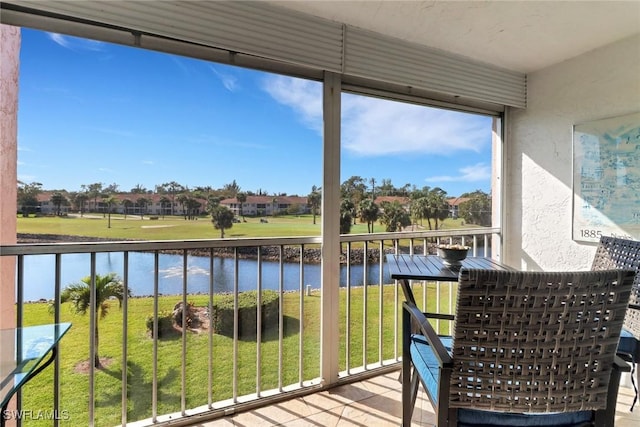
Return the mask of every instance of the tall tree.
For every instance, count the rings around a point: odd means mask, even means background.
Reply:
[[[218,204],[217,206],[213,207],[211,211],[210,210],[212,225],[213,223],[214,228],[220,230],[221,234],[220,237],[224,238],[224,230],[232,228],[234,215],[230,209],[225,206]]]
[[[234,179],[231,183],[227,184],[226,183],[223,187],[224,196],[229,198],[233,198],[237,196],[237,195],[241,190],[240,186],[237,183]]]
[[[410,210],[411,214],[417,224],[419,222],[422,227],[422,223],[423,224],[422,220],[428,216],[429,205],[427,196],[423,196],[421,192],[415,192],[412,195]]]
[[[137,206],[139,207],[139,211],[141,219],[143,219],[146,212],[147,206],[150,204],[151,200],[145,197],[139,197],[136,201]]]
[[[383,202],[382,207],[383,212],[381,218],[381,222],[386,225],[386,232],[392,232],[401,231],[403,227],[409,226],[412,223],[409,215],[403,207],[397,200],[392,202]]]
[[[72,199],[73,203],[78,211],[80,212],[80,216],[82,217],[84,212],[86,202],[90,199],[86,192],[82,191],[84,192],[79,192],[74,194]]]
[[[492,218],[491,219],[492,214],[491,199],[490,195],[480,190],[476,190],[475,192],[469,193],[462,196],[470,199],[459,204],[459,216],[463,218],[468,223],[483,226],[491,226]]]
[[[130,192],[130,193],[135,194],[146,194],[150,192],[147,189],[147,188],[140,184],[136,184],[136,186],[131,189]]]
[[[391,179],[382,179],[380,186],[378,188],[379,196],[393,196],[397,194],[397,192],[395,188],[392,183]]]
[[[174,208],[176,196],[182,192],[185,191],[185,187],[175,181],[164,183],[160,186],[156,188],[157,192],[161,193],[162,192],[166,192],[171,201],[171,215],[174,215]]]
[[[359,176],[353,176],[341,183],[341,194],[343,199],[349,199],[352,203],[354,207],[354,210],[352,214],[354,225],[358,214],[357,210],[362,200],[365,199],[367,189],[366,184],[363,178]]]
[[[192,220],[194,220],[197,216],[199,214],[199,210],[202,205],[195,197],[191,196],[189,196],[186,200],[185,204],[187,212],[187,219]]]
[[[37,182],[28,183],[28,184],[18,180],[17,195],[17,200],[22,212],[23,217],[28,217],[31,213],[35,213],[39,205],[37,197],[42,191],[42,184]]]
[[[161,212],[163,220],[165,216],[165,212],[166,208],[172,205],[172,201],[169,197],[165,196],[162,196],[159,201],[161,208]]]
[[[98,319],[103,320],[109,312],[110,304],[110,299],[114,298],[119,301],[120,307],[125,295],[124,286],[120,278],[114,273],[109,273],[105,275],[96,274],[95,279],[95,301],[96,319],[94,331],[95,347],[96,347],[94,365],[96,368],[100,368],[101,364],[98,350],[99,346],[99,336]],[[73,310],[77,313],[83,315],[92,308],[90,299],[92,282],[91,276],[86,276],[79,282],[71,284],[64,289],[61,294],[61,303],[71,302]]]
[[[68,201],[65,195],[64,195],[59,191],[55,191],[51,196],[50,201],[53,205],[55,208],[55,214],[58,216],[62,215],[61,214],[61,208],[64,204],[64,206],[68,205]]]
[[[446,219],[449,215],[449,205],[447,201],[447,193],[439,187],[432,188],[426,186],[421,189],[415,189],[411,195],[412,200],[411,209],[412,216],[417,219],[427,219],[428,225],[430,230],[436,229],[440,229],[440,223]]]
[[[243,210],[243,204],[246,203],[247,199],[247,194],[243,192],[239,192],[236,196],[236,199],[239,205],[239,212],[240,216],[244,219]]]
[[[378,220],[380,212],[379,207],[371,198],[360,201],[359,212],[361,221],[366,222],[367,226],[368,233],[374,233],[374,223]]]
[[[133,201],[132,201],[128,198],[123,198],[120,203],[122,204],[124,213],[124,217],[126,220],[127,216],[127,215],[130,210],[134,205]]]
[[[111,218],[112,208],[117,202],[117,200],[114,195],[107,195],[107,196],[103,198],[103,203],[106,204],[107,208],[108,222],[108,228],[111,228]]]
[[[440,223],[446,219],[449,215],[449,205],[447,199],[447,193],[442,188],[436,187],[430,190],[428,197],[429,203],[429,218],[434,220],[436,230],[440,228]]]
[[[119,191],[119,185],[115,183],[113,183],[107,186],[103,189],[103,193],[108,194],[117,194]]]
[[[89,197],[93,199],[94,203],[93,208],[93,212],[98,212],[98,204],[97,202],[98,198],[102,196],[103,188],[103,183],[94,183],[87,186],[82,185],[82,188],[86,188],[87,193]]]
[[[187,219],[187,203],[189,196],[188,192],[183,192],[176,197],[176,200],[180,206],[181,206],[183,215],[185,220]]]
[[[311,210],[313,217],[313,224],[316,225],[316,216],[321,205],[322,197],[321,193],[320,188],[313,185],[311,192],[307,197],[307,202]]]
[[[349,234],[351,230],[352,224],[352,217],[354,210],[354,206],[350,199],[342,199],[340,206],[340,234]]]
[[[371,188],[371,199],[374,200],[375,200],[376,196],[376,184],[375,186],[376,181],[375,178],[370,178]]]

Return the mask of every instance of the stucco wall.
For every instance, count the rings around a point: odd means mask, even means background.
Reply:
[[[528,106],[526,110],[510,110],[505,151],[507,166],[505,174],[507,188],[504,200],[506,204],[505,247],[503,258],[510,265],[529,270],[589,269],[596,245],[572,241],[572,128],[574,124],[640,111],[640,34],[598,49],[529,75],[528,80]]]
[[[16,208],[17,124],[18,84],[20,37],[20,28],[0,24],[0,195],[0,242],[7,244],[16,243]],[[14,289],[15,259],[11,258],[0,257],[0,329],[15,325]]]

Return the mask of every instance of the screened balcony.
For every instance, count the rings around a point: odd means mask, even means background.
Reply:
[[[202,425],[201,414],[221,418],[220,423],[311,424],[336,419],[336,411],[345,423],[376,425],[368,418],[350,414],[362,406],[368,412],[392,389],[398,361],[396,310],[398,287],[373,273],[375,283],[368,288],[366,312],[350,313],[346,288],[341,288],[340,255],[348,251],[349,241],[339,234],[341,115],[341,94],[346,92],[486,115],[493,119],[493,225],[489,245],[493,256],[515,268],[530,270],[588,269],[595,248],[592,243],[575,239],[572,233],[573,155],[572,127],[579,123],[637,112],[640,89],[639,4],[635,2],[531,2],[524,4],[497,2],[374,2],[370,5],[343,2],[324,7],[321,2],[66,2],[13,0],[2,2],[1,154],[0,209],[0,326],[9,327],[26,321],[25,274],[29,259],[43,252],[54,259],[47,271],[54,301],[64,285],[62,277],[67,254],[84,252],[89,276],[104,253],[114,254],[125,278],[131,274],[130,254],[145,251],[153,257],[171,247],[185,260],[176,271],[189,271],[189,251],[227,245],[210,241],[83,245],[15,246],[16,217],[17,148],[20,28],[33,28],[314,80],[322,85],[322,154],[308,161],[322,164],[323,213],[321,237],[232,243],[231,248],[292,245],[296,250],[323,247],[322,284],[307,291],[304,269],[298,269],[295,291],[286,292],[285,312],[280,311],[276,337],[268,336],[269,349],[252,346],[248,341],[227,338],[231,350],[224,362],[252,369],[246,384],[236,368],[221,381],[216,370],[196,373],[200,390],[190,387],[194,367],[190,345],[195,337],[204,342],[198,358],[217,361],[206,334],[192,335],[181,333],[167,341],[146,337],[145,325],[133,332],[126,318],[137,298],[125,301],[121,312],[115,305],[103,323],[95,313],[81,319],[88,326],[80,332],[87,336],[86,358],[103,353],[119,362],[103,371],[85,367],[82,425],[117,424],[143,418],[146,424],[168,423]],[[77,349],[62,348],[60,360],[50,376],[54,399],[37,403],[37,408],[63,407],[71,385],[61,363]],[[181,286],[179,300],[164,304],[157,266],[148,273],[151,306],[143,311],[156,314],[186,300]],[[141,379],[139,366],[130,363],[129,350],[138,342],[145,342],[151,374]],[[620,393],[620,424],[638,422],[625,411],[631,390],[627,381]],[[319,299],[320,325],[295,323],[311,310],[306,302]],[[109,321],[120,320],[108,331],[118,335],[113,339],[103,333],[97,347],[89,331],[91,323],[109,327]],[[394,235],[370,242],[372,248],[396,249]],[[41,312],[42,320],[69,317],[69,310],[56,310]],[[339,410],[345,390],[357,390],[354,402]],[[197,303],[206,308],[210,292],[206,286]],[[446,296],[425,296],[427,301],[449,301]],[[346,327],[357,321],[372,327],[357,329]],[[365,377],[374,383],[343,384]],[[395,426],[392,409],[388,418],[374,413]],[[226,264],[243,264],[234,254]],[[167,343],[178,349],[165,357]],[[309,420],[291,418],[307,411]],[[25,393],[19,405],[29,405],[29,396]],[[106,407],[112,418],[97,416]],[[164,393],[167,381],[178,386]],[[142,406],[141,417],[128,414]],[[279,355],[293,348],[291,359]],[[293,366],[284,366],[284,360],[296,360]],[[268,379],[260,372],[278,372]],[[425,236],[415,235],[415,246]],[[240,359],[249,347],[248,360]]]
[[[197,420],[224,416],[325,390],[330,387],[320,381],[321,343],[320,301],[324,298],[317,267],[305,259],[305,253],[318,251],[319,237],[223,240],[71,243],[59,244],[24,244],[2,247],[2,256],[16,261],[18,325],[71,322],[73,327],[61,344],[53,369],[38,376],[22,390],[20,409],[34,415],[43,403],[36,390],[47,390],[44,396],[52,396],[52,413],[62,415],[57,421],[94,425],[152,425],[175,421],[191,423]],[[482,228],[447,231],[387,233],[341,236],[342,268],[337,300],[339,334],[327,338],[339,351],[338,385],[393,372],[397,377],[399,366],[399,307],[403,299],[399,286],[385,272],[384,253],[430,254],[436,244],[456,241],[471,247],[470,256],[491,254],[490,242],[498,229]],[[442,284],[419,282],[413,288],[428,309],[450,314],[455,306],[455,283]],[[92,303],[84,314],[74,311],[74,299],[62,297],[70,269],[75,277],[78,267],[89,275],[85,282]],[[123,279],[121,310],[115,297],[105,299],[101,278],[105,268]],[[49,303],[33,299],[44,292],[52,294]],[[227,299],[228,323],[221,320],[225,306],[219,299]],[[109,305],[109,315],[89,308]],[[191,308],[175,315],[178,304]],[[245,295],[254,303],[248,307],[242,306]]]

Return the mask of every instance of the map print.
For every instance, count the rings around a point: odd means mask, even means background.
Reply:
[[[573,186],[574,193],[573,238],[576,241],[597,242],[601,235],[620,237],[631,239],[640,239],[640,112],[626,116],[606,119],[575,125],[573,138],[574,146]]]

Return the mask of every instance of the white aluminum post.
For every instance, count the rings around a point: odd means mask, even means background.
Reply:
[[[339,341],[339,289],[340,267],[339,261],[340,245],[339,211],[340,201],[340,130],[341,108],[341,83],[340,78],[337,74],[326,72],[324,76],[323,95],[323,115],[324,123],[323,158],[322,213],[322,230],[321,329],[321,379],[324,385],[335,383],[338,379],[339,367],[338,363]]]

